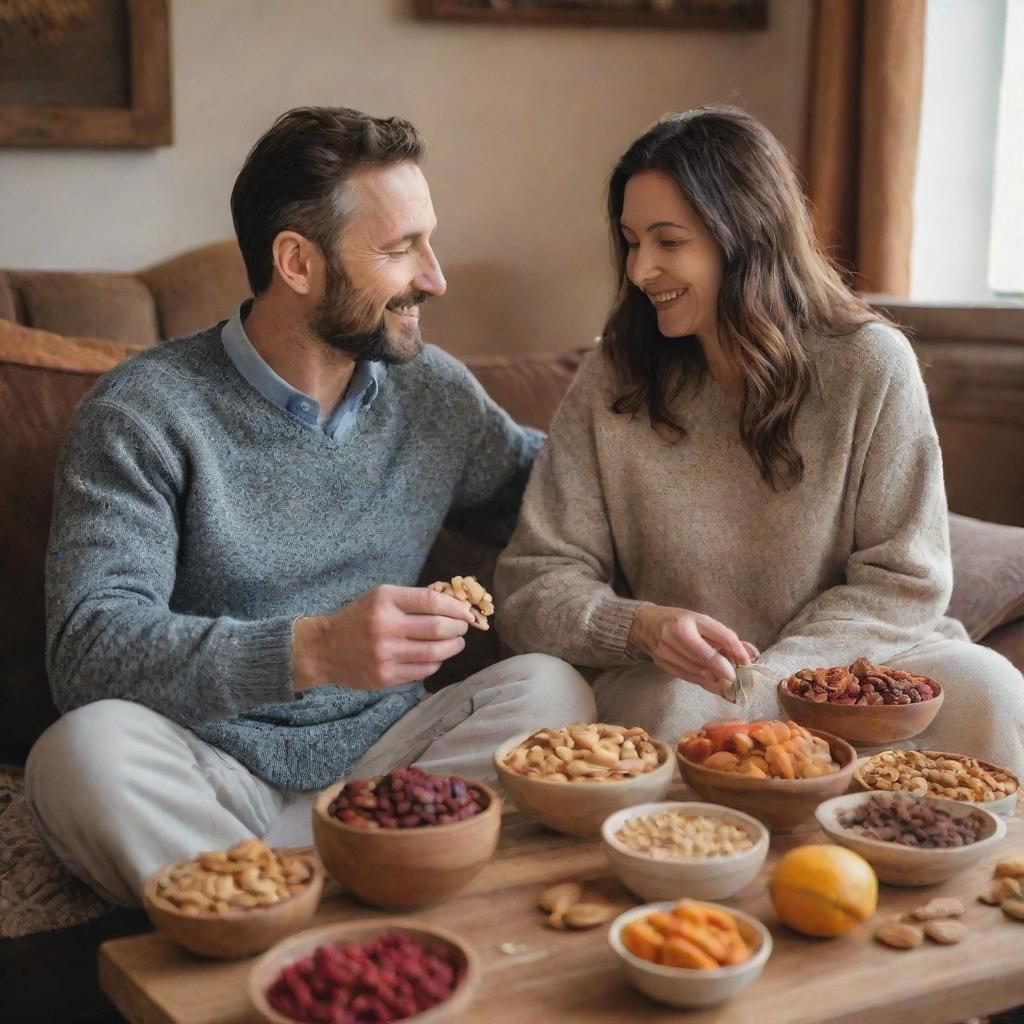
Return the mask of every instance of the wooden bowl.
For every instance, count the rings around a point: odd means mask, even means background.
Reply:
[[[332,942],[366,942],[385,932],[398,932],[410,936],[424,946],[454,950],[462,966],[462,977],[449,999],[423,1012],[402,1019],[403,1023],[426,1024],[447,1019],[456,1019],[468,1009],[481,976],[480,962],[472,947],[455,935],[441,928],[411,919],[383,917],[372,920],[337,923],[308,930],[278,943],[255,962],[249,972],[247,986],[249,1000],[261,1019],[269,1024],[295,1024],[295,1020],[276,1011],[267,1000],[266,992],[286,967],[313,954],[321,945]]]
[[[318,908],[324,883],[324,872],[314,857],[293,855],[300,857],[310,867],[312,874],[309,881],[299,893],[272,906],[247,909],[235,908],[224,914],[209,913],[187,914],[156,896],[159,880],[186,861],[175,862],[162,868],[148,879],[144,887],[143,906],[157,930],[188,951],[204,956],[227,959],[241,958],[264,951],[281,939],[307,926],[312,920]]]
[[[978,758],[971,758],[987,771],[997,771],[1005,774],[1017,782],[1017,790],[996,800],[986,801],[962,801],[967,807],[977,807],[1009,818],[1015,815],[1020,791],[1020,779],[1008,769]],[[854,788],[861,791],[880,792],[890,792],[892,791],[874,789],[865,780],[862,770],[872,757],[864,757],[857,765],[853,778]],[[923,750],[919,752],[931,758],[947,758],[963,762],[968,759],[968,755],[928,750]],[[925,794],[929,797],[943,799],[939,795]],[[888,752],[883,751],[871,756],[876,757]]]
[[[966,817],[975,814],[984,820],[984,826],[980,838],[967,846],[943,848],[919,848],[862,836],[839,824],[838,815],[878,796],[890,800],[898,794],[878,792],[861,792],[834,798],[817,807],[816,817],[820,826],[833,842],[850,849],[864,857],[872,866],[881,882],[904,887],[931,885],[944,881],[975,863],[989,852],[993,846],[1003,839],[1007,830],[1006,822],[982,807],[954,800],[898,795],[941,806],[957,817]]]
[[[671,782],[674,767],[668,745],[653,739],[649,740],[659,751],[659,765],[650,772],[627,779],[597,782],[566,782],[522,775],[507,768],[504,762],[510,751],[531,736],[533,732],[521,734],[506,741],[495,752],[494,763],[501,786],[524,814],[553,830],[568,835],[588,837],[600,835],[603,822],[611,813],[636,804],[657,802],[662,800]]]
[[[904,740],[919,734],[930,725],[941,707],[944,697],[942,686],[933,680],[931,684],[938,692],[932,699],[909,705],[846,705],[816,702],[789,692],[785,680],[781,680],[777,689],[779,703],[786,715],[799,724],[812,729],[819,729],[854,743],[875,745]]]
[[[843,739],[816,729],[810,729],[811,734],[819,736],[829,743],[833,760],[839,763],[840,769],[832,774],[806,779],[757,779],[738,774],[706,768],[689,760],[676,750],[676,756],[684,781],[705,801],[724,805],[748,813],[772,829],[792,829],[810,819],[819,803],[847,791],[854,773],[857,756],[852,746]]]
[[[345,889],[367,904],[388,909],[419,907],[439,902],[464,886],[478,874],[492,857],[497,846],[501,822],[501,799],[491,788],[481,783],[470,783],[482,799],[483,811],[461,822],[410,828],[389,828],[367,829],[347,825],[329,814],[328,808],[345,785],[340,781],[319,794],[313,806],[313,833],[315,845],[327,873]]]

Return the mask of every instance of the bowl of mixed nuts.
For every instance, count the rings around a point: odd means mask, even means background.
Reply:
[[[778,700],[783,711],[800,724],[825,731],[852,742],[875,745],[903,740],[917,735],[929,726],[944,702],[941,684],[931,678],[872,663],[863,657],[849,665],[827,668],[803,669],[778,684]]]
[[[221,958],[240,958],[265,950],[280,939],[308,925],[318,908],[325,874],[312,856],[272,850],[258,838],[241,841],[229,850],[208,851],[195,858],[169,864],[148,879],[143,894],[143,905],[155,928],[180,946],[199,955]]]
[[[500,746],[493,759],[501,786],[523,813],[557,832],[578,836],[598,836],[606,816],[627,806],[661,800],[671,781],[674,767],[668,745],[650,737],[643,728],[601,723],[575,723],[559,729],[550,728],[511,738]]]
[[[862,792],[837,797],[821,804],[815,812],[819,825],[832,841],[861,855],[870,863],[881,881],[898,886],[923,886],[942,882],[975,863],[1005,836],[1007,829],[1005,821],[983,808],[948,799],[898,793]]]
[[[412,908],[439,902],[469,882],[489,862],[497,846],[501,821],[501,799],[490,787],[455,776],[436,776],[409,766],[375,779],[354,779],[337,783],[320,793],[313,804],[313,839],[327,873],[345,889],[369,905],[387,908]]]
[[[894,749],[883,751],[864,760],[857,766],[853,778],[857,789],[889,792],[899,792],[964,801],[1005,816],[1011,816],[1015,813],[1020,787],[1019,779],[1007,769],[979,759],[956,753]]]
[[[642,899],[652,901],[686,897],[701,899],[725,899],[734,895],[755,879],[767,856],[770,836],[765,826],[751,816],[719,805],[696,802],[663,802],[637,805],[610,815],[601,827],[604,853],[612,869],[627,888]]]

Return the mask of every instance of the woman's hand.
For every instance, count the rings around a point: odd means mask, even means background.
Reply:
[[[668,675],[695,683],[720,696],[725,696],[735,681],[734,664],[749,664],[757,655],[756,648],[740,640],[732,630],[709,616],[684,609],[660,606],[648,603],[638,609],[629,634],[628,645],[649,655],[658,669]]]

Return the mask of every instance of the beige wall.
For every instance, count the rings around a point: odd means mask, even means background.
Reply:
[[[175,118],[174,147],[139,152],[0,150],[0,267],[135,269],[231,232],[226,196],[248,147],[280,111],[297,104],[346,104],[379,114],[399,113],[415,121],[429,141],[427,172],[439,218],[438,251],[449,280],[449,293],[425,310],[426,333],[458,353],[549,349],[586,342],[598,331],[611,293],[602,186],[617,156],[640,130],[663,113],[709,102],[736,101],[764,120],[790,150],[799,151],[803,138],[809,9],[808,0],[770,0],[770,29],[749,33],[494,26],[416,21],[409,0],[171,0]]]

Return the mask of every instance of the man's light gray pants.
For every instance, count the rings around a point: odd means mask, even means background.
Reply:
[[[26,795],[44,838],[68,869],[113,903],[137,905],[146,877],[167,863],[207,850],[227,848],[248,835],[262,836],[273,846],[311,844],[311,806],[316,794],[278,790],[253,775],[233,757],[199,739],[192,732],[141,705],[119,700],[106,700],[83,706],[63,716],[43,734],[32,750],[26,768]],[[509,736],[547,726],[559,727],[574,721],[593,721],[596,713],[591,688],[573,668],[556,658],[535,653],[508,659],[427,697],[395,723],[367,752],[352,772],[352,777],[370,777],[413,763],[430,772],[485,781],[494,780],[492,753]]]

